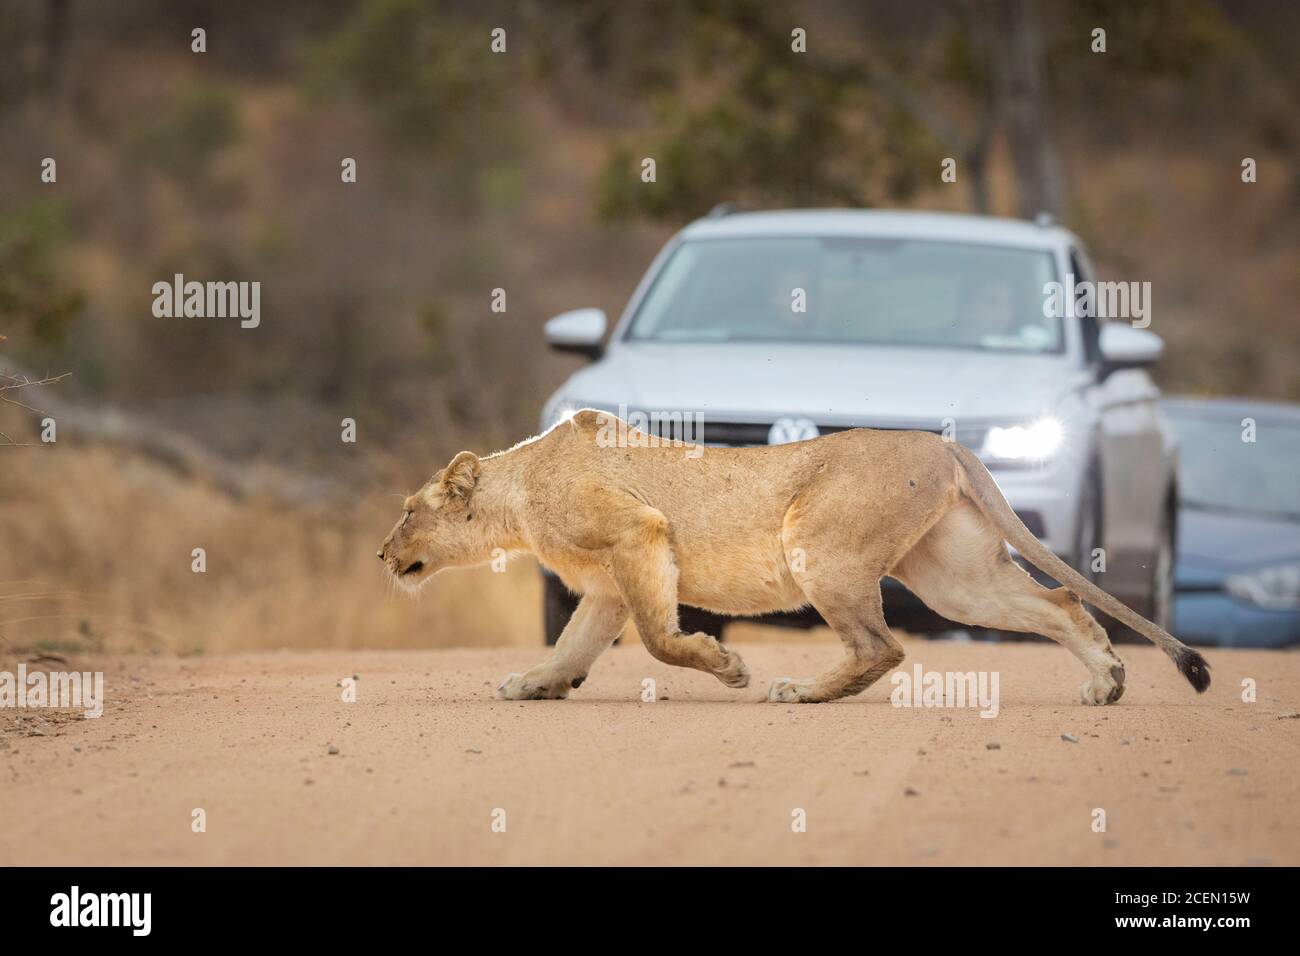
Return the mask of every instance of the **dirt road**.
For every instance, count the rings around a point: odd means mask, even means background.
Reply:
[[[1300,654],[1212,651],[1215,687],[1198,698],[1155,649],[1120,647],[1129,671],[1128,693],[1119,705],[1095,710],[1075,703],[1084,670],[1058,646],[910,642],[904,669],[999,672],[998,716],[982,719],[976,709],[893,707],[888,677],[857,699],[826,705],[760,704],[768,680],[817,671],[839,651],[826,643],[739,644],[755,676],[754,687],[734,693],[704,675],[660,666],[636,643],[613,648],[570,701],[516,703],[494,699],[500,677],[537,661],[540,649],[264,653],[215,658],[123,657],[74,660],[71,666],[105,671],[107,705],[99,720],[46,711],[0,710],[0,865],[21,864],[1227,864],[1300,864]],[[343,703],[339,680],[358,675],[356,703]],[[642,680],[654,678],[659,700],[641,703]],[[1257,682],[1258,702],[1241,701],[1243,677]],[[206,832],[192,832],[195,808],[206,814]],[[1105,832],[1093,832],[1096,809],[1105,810]]]

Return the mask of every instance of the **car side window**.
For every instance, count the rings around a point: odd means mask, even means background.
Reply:
[[[1081,329],[1086,365],[1093,366],[1100,363],[1099,333],[1099,321],[1095,314],[1084,315],[1076,309]],[[1090,269],[1077,249],[1071,249],[1070,256],[1071,271],[1075,277],[1076,286],[1080,286],[1083,282],[1094,282]],[[1082,291],[1076,291],[1076,307]]]

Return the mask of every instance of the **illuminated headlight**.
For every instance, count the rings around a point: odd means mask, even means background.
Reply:
[[[1285,610],[1300,608],[1300,563],[1269,566],[1249,573],[1227,577],[1225,584],[1226,590],[1234,597],[1266,609]]]
[[[1026,426],[996,427],[990,428],[985,438],[983,452],[987,458],[1008,461],[1041,461],[1050,457],[1060,448],[1064,435],[1061,423],[1055,418],[1049,416],[1041,418]]]
[[[545,415],[543,425],[544,429],[548,429],[559,423],[569,419],[585,405],[569,399],[561,399],[552,406]]]

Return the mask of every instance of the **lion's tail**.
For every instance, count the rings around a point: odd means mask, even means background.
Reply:
[[[962,492],[971,499],[1011,545],[1029,562],[1077,595],[1130,627],[1164,650],[1197,692],[1204,692],[1210,684],[1209,666],[1203,656],[1095,585],[1063,561],[1040,541],[1020,520],[1009,505],[991,475],[976,455],[965,447],[952,443],[951,447],[959,463],[958,479]]]

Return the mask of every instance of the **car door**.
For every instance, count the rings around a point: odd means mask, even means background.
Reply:
[[[1164,500],[1169,486],[1169,466],[1165,432],[1158,402],[1159,392],[1145,369],[1118,370],[1102,378],[1103,365],[1096,343],[1102,322],[1130,320],[1124,317],[1100,316],[1082,318],[1086,353],[1100,380],[1088,392],[1097,420],[1097,448],[1102,482],[1103,538],[1107,567],[1098,580],[1107,590],[1145,612],[1150,602],[1151,570],[1159,537]],[[1078,283],[1098,281],[1085,251],[1077,248],[1071,251],[1071,265]]]

